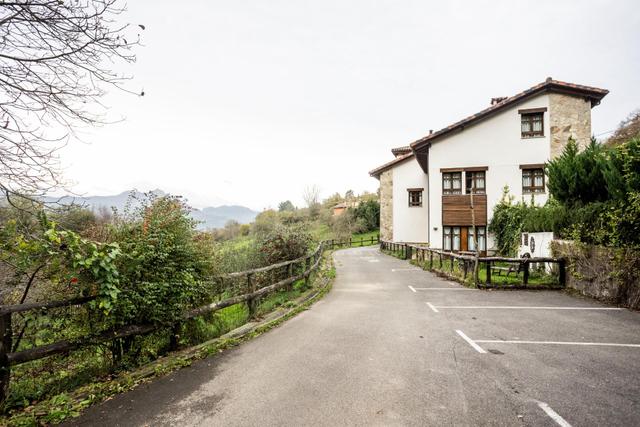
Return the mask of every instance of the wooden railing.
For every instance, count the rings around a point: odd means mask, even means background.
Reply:
[[[311,254],[292,260],[254,269],[226,274],[211,280],[212,296],[223,295],[228,297],[187,311],[173,327],[183,321],[241,303],[247,303],[250,318],[254,318],[260,298],[281,288],[290,287],[296,282],[303,279],[308,283],[310,275],[319,267],[323,251],[346,247],[356,247],[375,244],[380,240],[378,236],[368,239],[328,240],[321,242]],[[11,367],[24,363],[121,338],[146,334],[162,328],[172,328],[171,325],[144,324],[130,325],[76,340],[64,340],[19,351],[15,348],[12,326],[12,315],[27,312],[45,312],[51,309],[76,306],[80,307],[96,299],[96,295],[60,301],[17,304],[0,306],[0,404],[4,401],[7,395],[10,379]],[[177,346],[177,340],[172,339],[172,347]]]
[[[4,401],[7,395],[12,366],[93,345],[131,336],[146,334],[162,328],[171,328],[171,325],[144,324],[130,325],[76,340],[64,340],[19,351],[14,348],[12,325],[12,315],[27,312],[45,312],[53,308],[81,306],[96,299],[96,295],[60,301],[0,306],[0,404]],[[213,296],[228,293],[219,291],[233,288],[232,295],[238,288],[239,283],[242,289],[238,294],[192,309],[184,313],[175,325],[182,321],[219,310],[240,303],[247,303],[250,317],[255,317],[259,298],[281,288],[292,285],[299,280],[308,281],[310,276],[319,266],[323,251],[327,246],[327,242],[321,242],[311,254],[293,260],[255,269],[223,275],[212,280]],[[226,288],[225,283],[232,285]],[[260,280],[254,280],[260,275]]]
[[[404,259],[408,260],[415,259],[419,264],[423,265],[428,262],[429,269],[438,271],[452,278],[466,280],[469,274],[473,274],[473,270],[476,260],[476,256],[455,253],[412,244],[381,241],[381,249],[398,254]],[[485,277],[484,281],[473,281],[479,287],[490,287],[493,282],[492,276],[497,269],[499,273],[504,270],[506,275],[513,273],[516,277],[522,272],[522,283],[525,287],[529,285],[531,269],[531,265],[546,264],[557,264],[557,270],[558,286],[563,288],[566,284],[566,262],[564,258],[543,257],[529,258],[519,258],[478,256],[477,260],[478,264],[483,266]],[[499,263],[506,264],[513,267],[506,267],[495,265]],[[454,272],[461,270],[462,277],[458,277]]]
[[[336,240],[334,239],[325,241],[326,249],[332,249],[350,247],[358,247],[369,246],[374,245],[380,243],[380,238],[379,233],[376,237],[372,236],[367,239],[362,238],[358,239],[349,238],[348,240]]]

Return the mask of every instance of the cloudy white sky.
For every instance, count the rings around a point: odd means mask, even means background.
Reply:
[[[325,197],[337,191],[375,191],[379,183],[366,172],[391,158],[390,147],[403,145],[486,107],[491,97],[511,95],[550,77],[567,81],[607,88],[611,92],[593,112],[593,134],[609,132],[631,111],[640,107],[640,6],[636,1],[391,1],[355,0],[184,1],[130,0],[126,20],[146,25],[136,64],[127,69],[135,76],[129,87],[146,92],[144,97],[113,93],[106,100],[113,114],[127,118],[122,122],[85,132],[84,143],[73,142],[60,153],[74,191],[88,195],[107,195],[135,188],[146,190],[157,188],[187,196],[196,207],[234,202],[259,210],[289,198],[299,205],[304,186],[317,183]]]

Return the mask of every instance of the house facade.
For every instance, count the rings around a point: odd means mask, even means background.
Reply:
[[[548,196],[544,172],[544,163],[561,154],[569,139],[573,138],[581,148],[589,144],[591,136],[591,109],[598,105],[608,90],[563,82],[549,78],[543,82],[511,97],[493,98],[488,108],[405,146],[392,149],[394,159],[369,173],[380,181],[381,225],[381,238],[385,240],[426,244],[432,247],[456,251],[475,251],[475,241],[482,252],[493,249],[493,239],[486,230],[494,207],[501,199],[505,185],[517,200],[524,199],[540,205],[546,203]]]

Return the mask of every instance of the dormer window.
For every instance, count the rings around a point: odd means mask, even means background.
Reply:
[[[521,138],[544,137],[544,113],[547,108],[539,108],[537,109],[519,110],[521,118]]]

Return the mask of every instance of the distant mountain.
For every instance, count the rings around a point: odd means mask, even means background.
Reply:
[[[259,213],[243,206],[231,205],[232,206],[225,205],[216,207],[206,207],[202,209],[193,209],[191,216],[199,222],[198,229],[205,229],[222,228],[229,221],[233,220],[239,223],[244,224],[252,222]],[[45,202],[56,202],[62,204],[75,204],[85,206],[92,210],[96,211],[102,207],[111,208],[115,208],[119,211],[123,211],[132,194],[135,199],[141,199],[145,196],[142,192],[134,191],[127,191],[116,195],[102,196],[93,196],[81,197],[75,196],[53,197],[45,197]],[[161,190],[157,189],[149,192],[157,196],[163,196],[168,194]],[[136,203],[131,203],[133,208]]]
[[[246,224],[252,222],[259,213],[243,206],[232,205],[230,206],[224,205],[217,207],[207,207],[200,210],[195,210],[191,213],[193,218],[201,222],[200,227],[204,229],[219,228],[223,227],[229,220],[234,220],[241,224]]]

